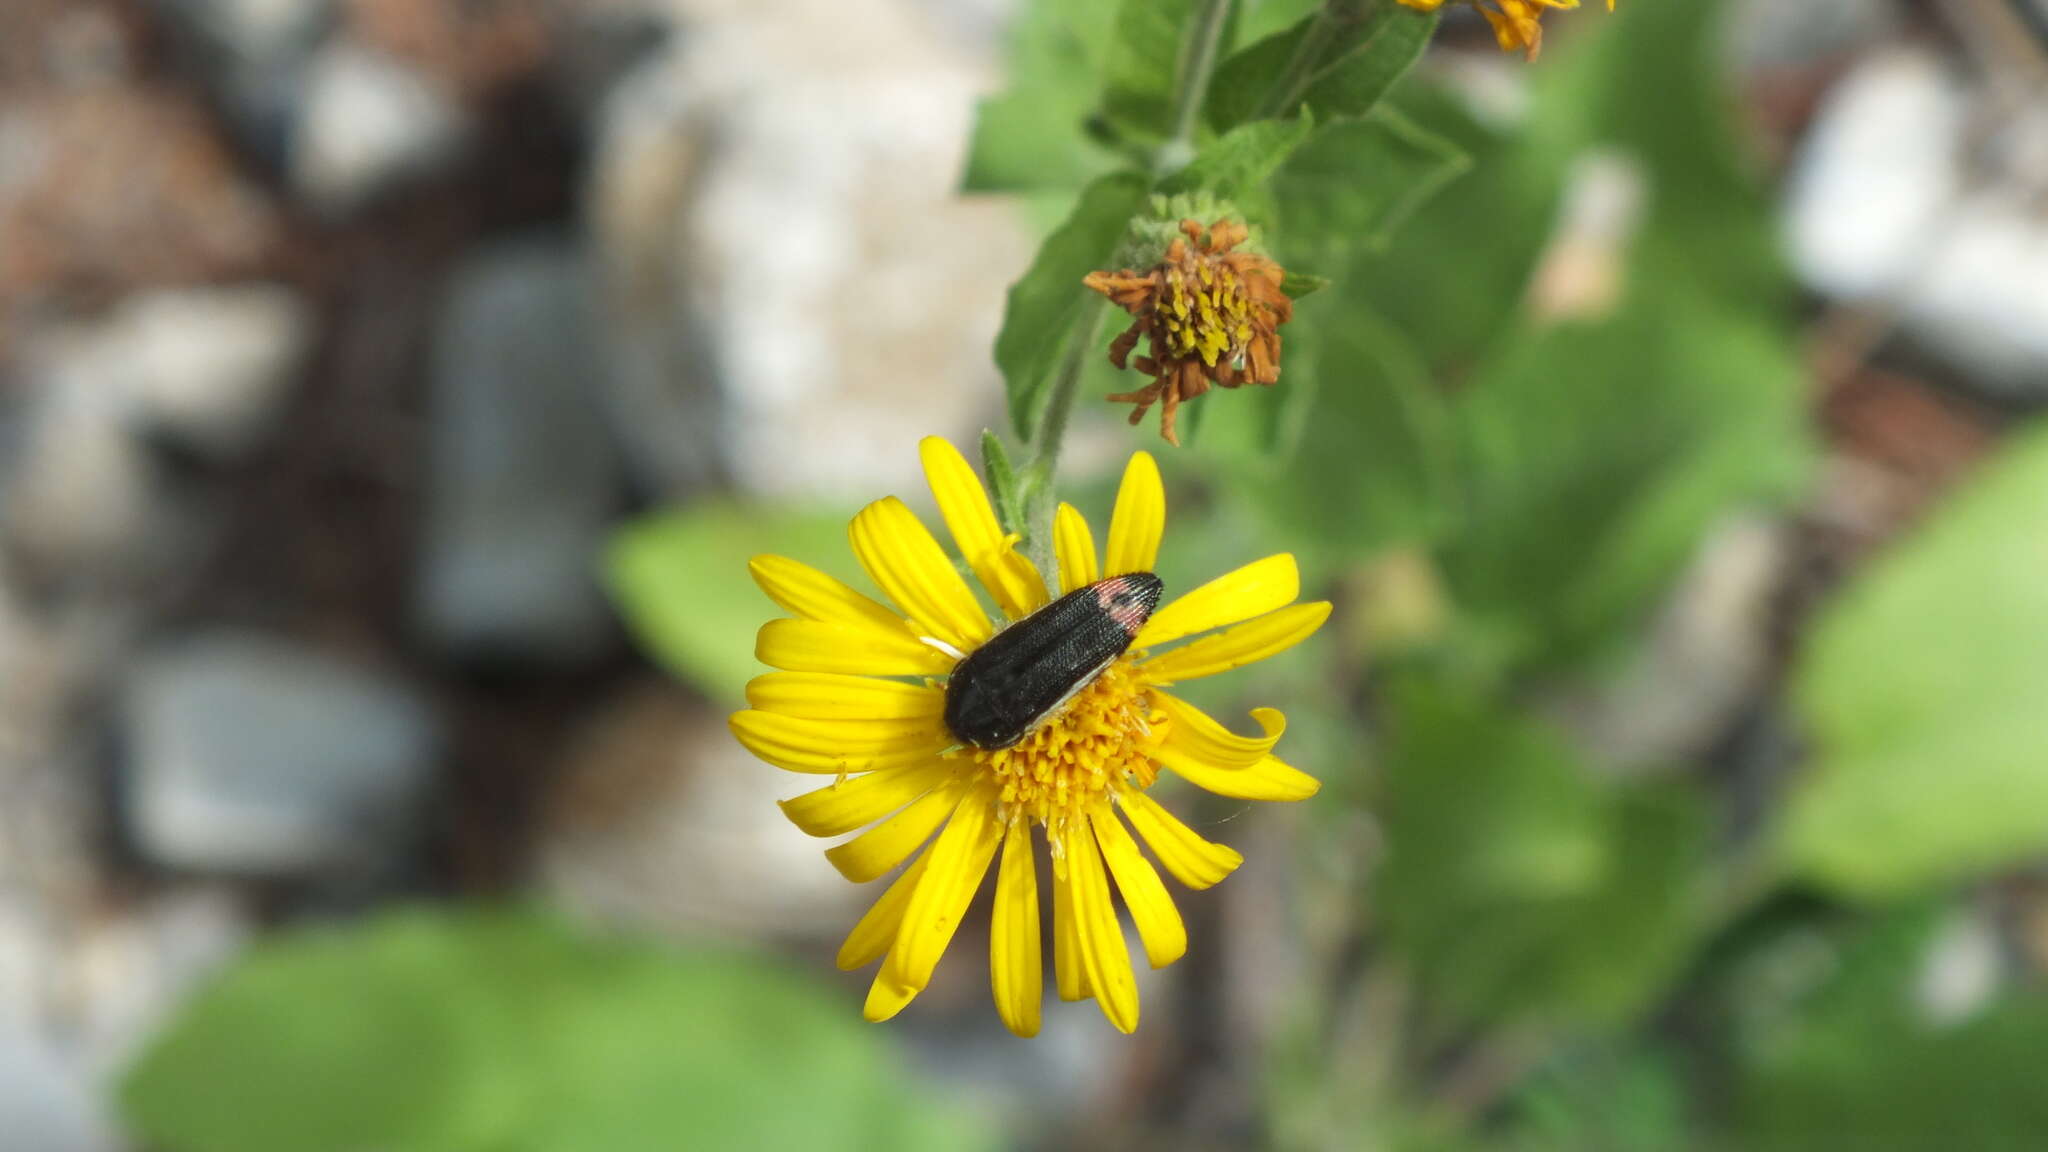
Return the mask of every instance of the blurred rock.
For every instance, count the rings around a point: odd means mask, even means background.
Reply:
[[[1966,94],[1943,60],[1929,52],[1898,50],[1871,57],[1832,90],[1800,156],[1790,184],[1789,224],[1792,253],[1801,274],[1829,295],[1855,299],[1898,292],[1923,265],[1959,189],[1961,135],[1968,111]]]
[[[316,209],[343,215],[402,185],[455,162],[472,131],[468,112],[431,78],[386,53],[344,37],[323,46],[308,66],[304,98],[291,143],[290,171],[294,186]]]
[[[1735,6],[1731,39],[1737,63],[1744,71],[1805,66],[1842,56],[1880,40],[1898,24],[1899,14],[1895,0],[1805,0],[1789,4],[1779,0],[1743,0]]]
[[[715,353],[693,306],[701,303],[689,264],[677,252],[692,190],[703,160],[700,128],[686,114],[688,95],[672,62],[664,57],[636,71],[617,86],[604,105],[589,194],[604,304],[605,331],[614,367],[607,404],[637,488],[662,501],[675,501],[711,477],[721,456],[722,402]]]
[[[152,291],[128,297],[103,320],[45,329],[21,355],[28,399],[21,405],[20,463],[6,470],[5,533],[9,545],[43,575],[108,576],[126,584],[144,580],[169,557],[195,544],[198,521],[162,477],[144,442],[146,434],[206,460],[228,462],[252,448],[270,427],[306,350],[308,322],[302,303],[283,287],[249,286]]]
[[[0,1148],[25,1152],[65,1152],[123,1148],[114,1108],[120,1078],[141,1047],[197,982],[220,968],[246,941],[252,928],[242,905],[219,888],[188,887],[157,894],[133,905],[99,910],[89,921],[73,922],[0,891],[0,1112],[9,1122],[0,1136]]]
[[[962,437],[997,418],[1000,384],[989,354],[1007,286],[1029,262],[1031,244],[1011,202],[956,195],[975,101],[995,80],[968,48],[937,33],[912,0],[878,0],[858,5],[810,0],[768,6],[686,0],[689,34],[668,61],[678,87],[675,133],[701,145],[671,152],[676,169],[658,183],[687,190],[679,213],[634,215],[653,228],[602,231],[607,269],[640,267],[634,244],[660,254],[677,303],[695,314],[711,341],[730,411],[720,433],[728,465],[741,486],[762,493],[823,493],[912,487],[917,481],[915,442],[926,433]]]
[[[835,947],[875,892],[846,883],[822,855],[825,843],[806,836],[785,819],[774,802],[830,781],[801,778],[761,763],[733,740],[720,714],[669,685],[649,683],[631,689],[595,718],[572,747],[543,813],[536,854],[540,885],[557,901],[606,921],[674,933],[722,932],[746,940],[794,940]]]
[[[36,1033],[29,1018],[12,1014],[0,1003],[0,1116],[6,1117],[6,1130],[0,1137],[0,1147],[21,1152],[115,1152],[123,1147],[100,1091],[90,1078],[64,1062],[60,1053]]]
[[[607,530],[622,501],[621,464],[601,413],[604,366],[592,335],[588,281],[581,251],[566,241],[533,238],[486,248],[456,275],[434,348],[430,490],[418,598],[419,621],[430,644],[451,658],[565,666],[601,656],[615,637],[596,571]]]
[[[431,712],[406,686],[375,673],[281,639],[225,631],[193,636],[143,658],[130,676],[123,702],[126,823],[139,851],[152,862],[169,868],[275,877],[366,873],[388,865],[410,845],[419,827],[422,806],[433,786],[439,736]]]
[[[135,426],[203,457],[225,463],[252,448],[270,427],[309,344],[309,319],[304,306],[291,290],[270,284],[149,292],[127,298],[106,321],[70,331],[64,355],[75,361],[72,372],[93,378],[92,386],[115,392]]]
[[[154,0],[154,5],[201,66],[193,70],[209,84],[241,144],[278,171],[285,169],[293,132],[304,101],[310,61],[337,19],[335,0]]]
[[[294,292],[279,286],[253,285],[148,294],[126,302],[119,315],[117,339],[125,342],[138,413],[151,430],[168,436],[189,450],[217,460],[231,460],[253,447],[271,427],[304,359],[311,331],[306,309]]]
[[[2004,945],[1997,923],[1977,909],[1957,908],[1948,913],[1922,959],[1914,1005],[1923,1021],[1938,1028],[1957,1026],[1971,1019],[1988,1006],[2007,979]]]
[[[2048,266],[2048,219],[2037,207],[2048,190],[2048,172],[2031,170],[2026,158],[2048,154],[2048,112],[2036,106],[2013,116],[2001,113],[1985,94],[1967,89],[1940,58],[1925,50],[1899,50],[1866,60],[1830,95],[1805,146],[1792,181],[1788,216],[1792,250],[1800,274],[1819,291],[1842,301],[1893,306],[1906,333],[1962,370],[1979,387],[2029,399],[2048,398]],[[1972,132],[1988,123],[1999,126],[1981,155]]]
[[[1760,514],[1744,514],[1722,521],[1701,543],[1692,563],[1667,599],[1642,650],[1616,676],[1552,702],[1560,716],[1601,762],[1620,771],[1655,769],[1704,755],[1763,686],[1772,653],[1773,606],[1791,561],[1790,540],[1782,524]]]
[[[33,398],[24,404],[21,459],[6,478],[4,531],[9,550],[42,577],[117,576],[135,569],[176,525],[174,517],[162,515],[154,467],[134,430],[133,397],[106,376],[99,358],[90,345],[62,341],[39,348],[27,373]]]

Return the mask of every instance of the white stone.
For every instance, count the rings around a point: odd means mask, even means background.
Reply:
[[[1793,260],[1802,277],[1827,295],[1850,299],[1881,297],[1899,291],[1926,261],[1960,190],[1961,135],[1968,111],[1967,95],[1942,59],[1927,51],[1902,49],[1875,56],[1857,68],[1830,93],[1799,156],[1790,184],[1788,223]]]
[[[144,293],[128,299],[98,333],[100,366],[127,395],[136,421],[216,460],[231,459],[253,447],[270,427],[302,363],[311,326],[304,306],[293,291],[277,285],[253,284]]]
[[[315,208],[340,215],[359,207],[401,183],[440,168],[457,157],[471,130],[466,112],[427,76],[385,53],[345,38],[324,45],[311,63],[298,124],[293,135],[290,169],[294,186]]]
[[[28,408],[21,458],[6,479],[5,528],[8,539],[38,567],[50,572],[110,571],[143,555],[156,528],[154,479],[149,461],[133,433],[133,410],[129,394],[100,370],[97,357],[56,354],[30,367],[30,376],[40,384]]]
[[[1967,374],[1978,387],[2037,399],[2048,394],[2048,212],[2048,108],[2011,110],[1986,93],[1969,89],[1930,51],[1904,48],[1864,62],[1830,95],[1797,162],[1787,211],[1790,243],[1797,271],[1814,289],[1837,300],[1895,309],[1905,333]],[[1979,127],[1997,127],[1979,141]]]
[[[798,0],[770,5],[723,0],[685,0],[686,34],[669,62],[681,91],[674,131],[703,142],[687,159],[687,193],[659,241],[685,306],[708,336],[728,403],[723,435],[730,471],[741,486],[760,493],[843,496],[846,491],[912,490],[918,485],[915,441],[933,432],[964,440],[1001,413],[1001,385],[990,351],[1008,286],[1027,268],[1032,250],[1011,201],[957,195],[976,97],[995,85],[993,69],[957,42],[948,41],[910,0]]]

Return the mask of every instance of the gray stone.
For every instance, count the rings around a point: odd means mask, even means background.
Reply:
[[[596,570],[608,528],[622,501],[622,467],[601,411],[604,368],[591,334],[587,279],[579,249],[561,240],[533,239],[506,243],[484,250],[457,274],[435,342],[431,417],[432,466],[417,606],[419,623],[431,647],[455,659],[562,665],[593,659],[608,649],[614,634]]]
[[[1900,21],[1895,0],[1800,0],[1795,4],[1776,0],[1742,0],[1735,8],[1730,40],[1737,65],[1745,70],[1796,67],[1822,63],[1868,46],[1892,32]]]
[[[154,0],[154,5],[202,67],[193,70],[210,84],[236,136],[257,155],[281,169],[305,98],[309,62],[337,18],[336,0]]]
[[[957,195],[976,98],[996,86],[992,67],[959,40],[949,40],[914,0],[794,0],[777,6],[682,0],[676,7],[696,19],[675,52],[649,65],[673,70],[672,137],[695,147],[671,149],[667,178],[638,185],[682,191],[672,212],[651,209],[598,228],[607,270],[651,267],[679,311],[696,318],[727,396],[717,433],[729,474],[744,489],[775,495],[841,495],[848,490],[912,490],[920,482],[915,447],[918,438],[933,433],[968,442],[976,429],[999,420],[1000,382],[989,354],[1007,287],[1030,262],[1031,242],[1011,202]],[[659,170],[653,148],[634,157]]]
[[[433,781],[438,739],[434,718],[421,700],[403,684],[314,650],[260,635],[222,631],[195,636],[144,657],[131,674],[123,704],[126,821],[139,850],[154,862],[171,868],[277,877],[369,872],[388,865],[412,840]]]
[[[0,1115],[6,1118],[5,1130],[0,1132],[0,1150],[7,1152],[115,1152],[122,1147],[104,1100],[100,1098],[91,1079],[69,1065],[31,1027],[31,1019],[10,1013],[0,1006]]]
[[[102,371],[101,358],[88,347],[75,350],[42,346],[28,355],[26,399],[21,400],[19,458],[8,468],[5,480],[4,533],[11,550],[45,575],[109,574],[137,566],[156,550],[153,546],[173,523],[162,512],[160,495],[146,450],[135,433],[133,395]]]
[[[291,180],[299,193],[320,210],[340,216],[412,180],[441,169],[459,157],[472,130],[467,111],[430,78],[391,55],[344,37],[324,45],[308,65],[304,98],[292,131],[289,160]]]

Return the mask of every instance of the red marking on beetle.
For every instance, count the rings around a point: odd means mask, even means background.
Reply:
[[[1156,595],[1149,600],[1143,593],[1140,581],[1133,576],[1119,576],[1099,582],[1093,588],[1099,606],[1127,635],[1135,636],[1151,614]]]

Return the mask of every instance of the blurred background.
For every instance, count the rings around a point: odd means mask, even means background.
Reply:
[[[1540,61],[1501,56],[1476,13],[1456,7],[1391,103],[1433,143],[1394,157],[1412,196],[1287,201],[1320,239],[1287,263],[1335,279],[1292,322],[1282,399],[1212,393],[1186,451],[1084,398],[1061,493],[1102,523],[1123,457],[1148,447],[1167,469],[1169,588],[1287,549],[1337,613],[1318,640],[1203,697],[1231,714],[1273,703],[1290,714],[1289,759],[1326,783],[1303,805],[1178,804],[1248,864],[1218,889],[1184,896],[1190,956],[1140,980],[1145,1022],[1123,1038],[1089,1005],[1051,1005],[1037,1040],[1011,1038],[988,1003],[981,906],[926,994],[889,1026],[860,1022],[866,975],[837,973],[830,956],[867,902],[773,806],[805,786],[750,758],[725,731],[770,604],[745,580],[745,557],[772,549],[846,573],[845,519],[885,492],[925,502],[915,442],[1006,426],[991,347],[1007,290],[1089,171],[1092,0],[0,0],[0,1148],[9,1152],[627,1149],[2041,1149],[2048,1136],[2048,333],[2048,7],[2039,0],[1641,0],[1550,16]],[[1243,8],[1239,45],[1307,13],[1306,0]]]

